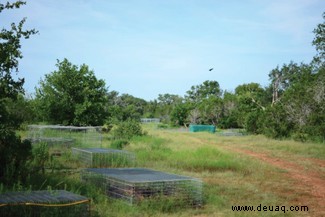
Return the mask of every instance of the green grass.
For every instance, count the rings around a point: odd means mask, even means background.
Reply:
[[[143,167],[198,178],[203,181],[204,205],[200,208],[183,208],[175,198],[161,198],[161,200],[145,201],[138,205],[131,206],[123,202],[106,197],[104,192],[95,186],[81,182],[78,163],[68,154],[57,159],[59,165],[64,165],[72,170],[65,169],[49,171],[44,175],[39,174],[30,177],[22,188],[35,190],[51,188],[56,189],[65,189],[92,198],[92,216],[98,217],[111,216],[137,216],[141,217],[152,216],[254,216],[305,216],[303,212],[293,212],[284,214],[280,212],[233,212],[230,206],[235,205],[296,205],[295,201],[300,195],[289,182],[285,172],[251,157],[230,151],[229,147],[268,152],[275,156],[282,157],[293,161],[297,156],[301,158],[313,158],[324,159],[324,145],[311,143],[305,144],[292,141],[277,141],[268,139],[262,136],[224,137],[209,133],[194,133],[172,130],[161,129],[149,124],[143,126],[149,135],[131,139],[130,144],[122,149],[136,153],[136,167]],[[102,147],[110,147],[111,142],[108,138],[110,134],[104,134]]]

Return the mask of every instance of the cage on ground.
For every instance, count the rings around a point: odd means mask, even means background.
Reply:
[[[143,168],[90,168],[82,170],[81,174],[81,178],[84,182],[91,183],[103,189],[107,195],[113,198],[120,199],[130,204],[137,204],[144,201],[151,200],[164,200],[173,201],[175,206],[189,206],[200,207],[202,204],[202,182],[198,179],[190,177],[167,173]]]
[[[82,147],[101,147],[102,141],[101,127],[91,127],[93,126],[85,127],[68,126],[52,125],[28,125],[28,138],[33,144],[42,142],[46,143],[50,146],[55,146],[55,145],[67,147],[75,146]]]
[[[73,147],[72,150],[72,154],[78,158],[82,164],[83,164],[88,167],[102,168],[103,167],[121,167],[134,165],[135,161],[135,155],[132,153],[127,151],[114,149],[94,148],[81,148]]]
[[[90,217],[90,199],[83,196],[66,191],[62,190],[43,190],[41,191],[10,192],[0,194],[0,216],[13,216],[36,217],[46,216],[57,217],[67,216],[76,217]]]

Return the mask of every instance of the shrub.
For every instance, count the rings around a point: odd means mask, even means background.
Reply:
[[[50,159],[48,143],[43,142],[34,146],[32,151],[33,157],[33,165],[32,165],[36,171],[42,170],[43,175],[45,172],[45,165],[49,160]]]
[[[169,127],[168,124],[165,124],[161,123],[157,125],[157,128],[160,129],[167,129]]]
[[[31,143],[27,140],[21,141],[20,137],[17,136],[14,132],[10,130],[0,129],[0,166],[1,164],[0,171],[0,178],[6,179],[4,180],[10,182],[18,178],[24,179],[27,175],[26,164],[27,160],[31,157]]]
[[[113,138],[116,139],[124,139],[128,140],[135,136],[141,136],[146,134],[142,129],[140,123],[134,120],[130,120],[128,121],[122,122],[117,125],[117,126],[113,131]]]
[[[111,124],[104,124],[102,128],[102,132],[105,133],[106,133],[110,132],[113,127],[113,125]]]
[[[125,146],[129,144],[130,143],[126,140],[122,139],[120,139],[113,141],[111,144],[111,148],[117,149],[121,149],[120,150],[124,148]]]

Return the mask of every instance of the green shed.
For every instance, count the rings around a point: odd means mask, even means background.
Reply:
[[[190,132],[209,132],[214,133],[216,129],[216,127],[212,125],[196,125],[190,124],[189,129]]]

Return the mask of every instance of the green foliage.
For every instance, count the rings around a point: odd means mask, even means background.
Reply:
[[[49,150],[48,144],[44,142],[40,142],[42,143],[37,144],[33,147],[32,152],[33,159],[32,164],[33,170],[37,172],[37,171],[42,170],[43,175],[45,172],[45,165],[49,160],[50,159]]]
[[[128,140],[135,136],[142,136],[146,134],[142,129],[141,124],[138,122],[134,120],[130,120],[126,121],[119,123],[112,133],[114,139],[124,139]]]
[[[237,108],[237,106],[238,102],[237,97],[235,94],[225,91],[224,95],[223,93],[222,106],[222,115],[220,120],[218,126],[222,128],[239,128],[238,121],[238,116],[239,112]]]
[[[152,111],[150,111],[154,114],[153,117],[159,117],[163,123],[164,121],[165,123],[170,122],[170,115],[175,105],[182,103],[183,99],[183,98],[177,95],[171,94],[159,94],[157,100],[151,102],[151,108],[155,109]]]
[[[0,33],[0,100],[7,97],[12,99],[16,98],[18,94],[23,92],[24,79],[20,78],[16,81],[11,75],[12,72],[19,72],[18,67],[19,61],[22,57],[21,46],[21,38],[28,39],[32,35],[37,33],[37,31],[33,29],[31,30],[23,30],[23,27],[26,21],[26,18],[24,18],[16,25],[15,23],[11,23],[11,29],[7,30],[8,29],[3,28]],[[5,4],[0,3],[0,13],[6,9],[12,9],[19,8],[26,3],[21,1],[17,1],[13,3],[8,2]]]
[[[52,123],[68,125],[83,126],[91,125],[94,126],[103,125],[105,119],[107,115],[105,104],[107,100],[107,91],[104,80],[98,80],[92,70],[89,70],[88,66],[84,64],[79,67],[70,63],[66,58],[62,61],[57,61],[58,70],[46,75],[45,74],[45,79],[40,81],[40,87],[36,89],[36,101],[39,109],[44,119]]]
[[[24,180],[27,177],[26,162],[31,156],[31,144],[28,140],[21,141],[20,137],[18,137],[15,133],[10,130],[0,129],[0,166],[1,164],[0,171],[0,178],[4,177],[4,181],[9,183],[13,180],[18,179]]]
[[[112,141],[112,142],[110,146],[111,148],[116,149],[122,150],[123,148],[129,144],[129,141],[124,139],[119,139]]]
[[[262,124],[263,112],[259,110],[255,111],[253,111],[247,114],[245,122],[245,127],[246,131],[250,133],[257,134],[262,133]]]
[[[171,115],[171,121],[172,125],[177,126],[182,126],[188,124],[188,122],[187,118],[189,114],[190,108],[189,104],[185,103],[181,103],[176,105],[175,106],[171,112],[170,117]]]
[[[262,130],[264,135],[271,138],[282,138],[289,137],[293,129],[293,124],[287,119],[287,115],[285,111],[283,106],[281,104],[277,104],[273,106],[269,106],[264,113],[262,119],[263,117],[263,128]]]
[[[128,119],[139,120],[140,120],[141,116],[143,116],[145,107],[147,103],[145,100],[138,98],[132,96],[128,94],[122,94],[121,96],[117,95],[120,93],[113,91],[108,93],[108,117],[110,122],[116,122],[127,121]]]
[[[318,25],[314,30],[315,37],[312,43],[316,48],[316,51],[319,53],[315,56],[314,61],[314,62],[322,67],[325,67],[325,11],[322,16],[323,16],[323,23],[318,24]]]
[[[189,104],[187,116],[188,122],[195,124],[210,124],[214,125],[218,124],[221,118],[222,110],[223,109],[221,95],[221,90],[218,81],[210,81],[206,80],[202,84],[191,87],[191,90],[187,91],[187,94],[185,98],[187,103]]]
[[[204,99],[210,98],[211,96],[216,97],[220,97],[221,95],[221,91],[219,83],[216,81],[212,81],[206,80],[208,81],[204,81],[202,84],[194,86],[191,87],[191,90],[187,91],[186,100],[187,100],[196,104],[197,103],[199,103]]]
[[[9,183],[13,180],[18,179],[24,179],[26,175],[24,168],[27,160],[30,156],[31,144],[27,141],[22,141],[14,132],[19,127],[22,122],[22,116],[18,115],[18,110],[15,110],[15,103],[17,106],[18,96],[24,92],[23,89],[24,79],[19,77],[16,81],[12,76],[12,73],[17,73],[19,61],[22,57],[21,46],[21,39],[27,39],[32,35],[37,33],[35,29],[29,30],[24,30],[23,28],[27,18],[23,18],[18,24],[12,23],[9,30],[2,28],[0,34],[0,166],[0,178]],[[23,1],[17,1],[16,2],[4,4],[0,3],[0,13],[7,9],[16,9],[25,4]]]
[[[169,125],[167,124],[159,123],[157,126],[158,129],[165,129],[169,128]]]
[[[105,133],[109,133],[113,127],[113,125],[109,123],[105,123],[102,127],[102,132]]]

